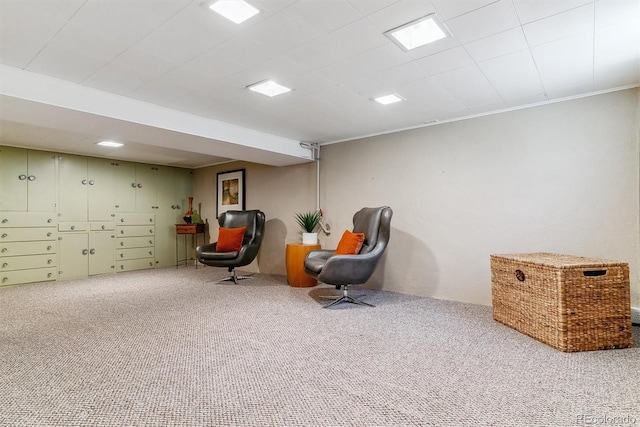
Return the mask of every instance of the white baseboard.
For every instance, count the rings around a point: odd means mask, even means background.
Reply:
[[[636,307],[631,307],[631,318],[632,324],[640,326],[640,308]]]

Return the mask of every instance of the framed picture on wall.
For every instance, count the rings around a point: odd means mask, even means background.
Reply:
[[[217,202],[217,206],[216,217],[229,210],[245,210],[245,169],[239,169],[237,170],[217,173],[217,190],[216,194]]]

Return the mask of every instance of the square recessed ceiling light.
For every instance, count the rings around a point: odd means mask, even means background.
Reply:
[[[407,51],[433,42],[447,37],[447,33],[443,30],[442,26],[438,24],[434,15],[430,15],[386,32],[385,33],[392,41],[400,46],[403,50]]]
[[[291,91],[291,89],[284,86],[278,84],[271,80],[268,80],[251,85],[247,86],[247,88],[255,92],[257,92],[267,96],[272,97]]]
[[[123,146],[125,144],[113,141],[108,141],[104,140],[106,141],[101,141],[97,143],[97,145],[109,147],[113,147],[115,148]]]
[[[391,94],[387,95],[374,98],[373,100],[383,105],[386,105],[398,102],[404,100],[403,98],[395,94]]]
[[[243,0],[219,0],[209,6],[209,8],[235,23],[239,24],[259,13],[259,10]]]

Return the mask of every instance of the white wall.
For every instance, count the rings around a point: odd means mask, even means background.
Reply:
[[[335,245],[344,229],[351,227],[351,216],[362,206],[390,205],[394,211],[391,240],[384,262],[367,286],[412,294],[484,304],[491,304],[489,254],[545,251],[619,260],[630,264],[633,306],[640,306],[640,189],[638,119],[640,90],[633,89],[500,114],[326,146],[321,149],[321,204],[335,232],[323,243],[327,248]]]

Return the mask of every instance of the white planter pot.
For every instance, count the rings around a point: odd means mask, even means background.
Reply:
[[[302,235],[302,243],[304,244],[313,245],[317,244],[318,240],[318,233],[309,233],[303,232]]]

